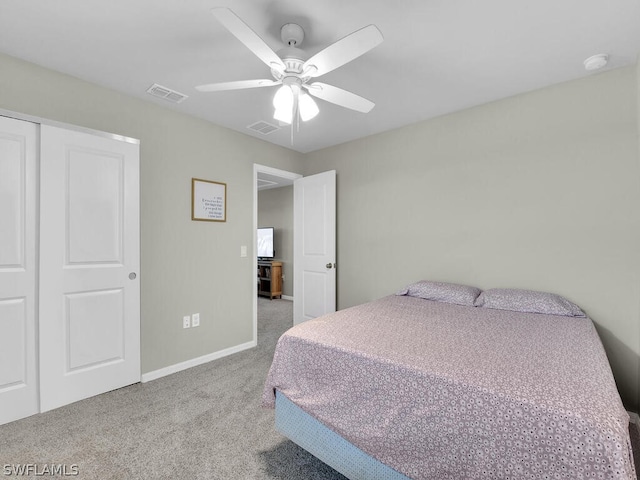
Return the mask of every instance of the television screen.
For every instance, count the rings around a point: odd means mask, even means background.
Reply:
[[[257,258],[274,258],[275,254],[274,245],[274,227],[265,227],[263,228],[258,228],[257,233]]]

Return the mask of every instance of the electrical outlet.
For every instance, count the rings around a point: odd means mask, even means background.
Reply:
[[[282,275],[282,280],[283,284],[285,280],[285,276],[283,273]]]
[[[194,313],[191,318],[191,321],[192,327],[198,327],[200,324],[200,317],[199,313]]]
[[[183,316],[183,328],[190,328],[191,321],[191,317],[187,315],[188,316]]]

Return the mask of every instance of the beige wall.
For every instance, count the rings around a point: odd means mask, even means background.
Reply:
[[[211,124],[144,101],[139,100],[0,54],[0,108],[136,138],[141,140],[141,276],[142,372],[148,372],[251,341],[253,333],[252,315],[254,270],[251,257],[240,258],[240,245],[246,245],[251,252],[253,239],[253,162],[295,172],[299,170],[300,154]],[[227,223],[190,221],[191,177],[214,180],[227,183]],[[197,312],[201,315],[201,326],[195,329],[182,330],[181,316]]]
[[[306,155],[307,174],[333,169],[337,170],[338,301],[340,309],[386,295],[415,280],[428,279],[472,284],[482,287],[516,287],[556,292],[580,304],[596,322],[609,356],[622,396],[628,406],[637,410],[640,344],[640,182],[638,143],[637,77],[635,67],[608,72],[507,99]]]
[[[640,55],[636,62],[636,113],[637,111],[636,118],[637,136],[638,142],[638,151],[637,160],[640,164]],[[634,410],[637,412],[640,411],[640,368],[638,368],[636,383],[637,389],[637,402]],[[638,342],[640,343],[640,338],[638,338]]]
[[[271,189],[263,190],[258,193],[258,227],[267,227],[271,226],[275,228],[275,240],[274,245],[276,252],[276,260],[283,261],[283,274],[285,278],[283,285],[283,295],[293,296],[293,186],[288,186]]]

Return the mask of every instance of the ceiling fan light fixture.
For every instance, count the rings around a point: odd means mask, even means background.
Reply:
[[[291,124],[293,119],[294,93],[288,85],[282,85],[277,91],[273,99],[273,105],[275,109],[274,118],[282,123]]]
[[[276,109],[274,113],[274,119],[284,124],[291,125],[293,121],[293,109]]]
[[[293,108],[294,97],[292,89],[287,85],[282,85],[276,92],[273,99],[273,105],[276,110],[291,109]]]
[[[299,97],[299,107],[300,115],[301,119],[305,122],[314,118],[319,113],[319,109],[315,101],[311,97],[311,96],[303,92]]]
[[[276,92],[273,99],[273,105],[275,109],[274,118],[284,123],[291,124],[293,119],[294,94],[289,85],[282,85]]]

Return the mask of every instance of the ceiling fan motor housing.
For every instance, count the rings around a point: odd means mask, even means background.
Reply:
[[[303,50],[299,48],[304,38],[304,30],[297,24],[289,23],[281,26],[281,39],[285,45],[282,49],[278,50],[277,54],[282,60],[285,65],[285,70],[284,75],[289,74],[301,74],[303,71],[303,65],[308,56]],[[272,69],[272,73],[277,80],[282,78],[282,72],[278,72]]]
[[[277,51],[277,54],[281,59],[285,66],[284,72],[278,69],[272,68],[271,73],[276,80],[280,80],[290,74],[292,75],[299,76],[303,73],[304,69],[303,67],[307,57],[306,53],[301,49],[294,47],[285,47]]]
[[[295,46],[299,47],[301,45],[304,38],[304,31],[300,25],[292,23],[288,23],[281,27],[281,38],[283,42],[286,46]]]

